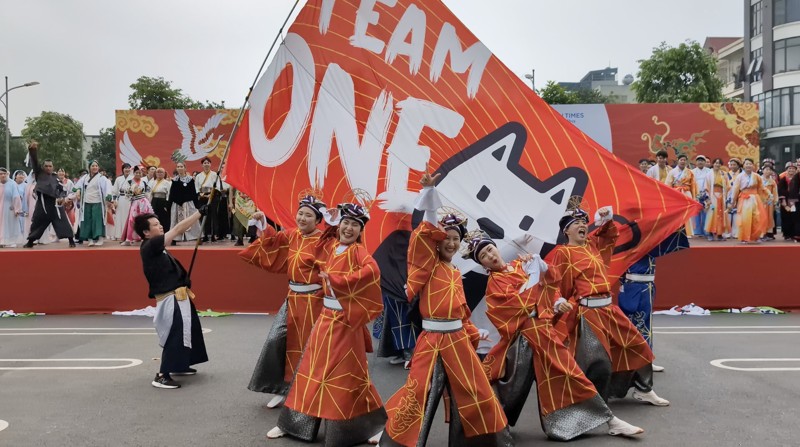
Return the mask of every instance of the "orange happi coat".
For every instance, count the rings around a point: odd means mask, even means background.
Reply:
[[[330,275],[330,285],[323,283],[326,295],[336,297],[344,310],[323,309],[313,328],[295,378],[286,401],[286,406],[301,413],[329,420],[349,420],[376,410],[382,406],[382,401],[370,378],[366,357],[366,353],[372,351],[371,337],[365,325],[379,316],[383,310],[379,266],[361,243],[343,246],[336,240],[334,227],[321,237],[319,244],[322,251],[319,261],[321,269]]]
[[[278,231],[268,225],[261,237],[239,253],[245,261],[273,273],[286,273],[292,282],[304,284],[320,284],[319,271],[316,262],[320,254],[318,242],[322,233],[318,231],[306,236],[298,229]],[[288,383],[292,381],[304,347],[310,335],[311,330],[321,311],[323,291],[321,289],[311,293],[296,293],[289,289],[286,302],[287,306],[286,363],[284,373],[284,381]]]

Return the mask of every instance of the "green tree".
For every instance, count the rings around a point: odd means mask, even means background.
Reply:
[[[224,108],[224,104],[208,101],[202,102],[194,100],[183,93],[181,89],[173,87],[172,82],[166,80],[162,77],[155,77],[140,76],[136,82],[130,85],[132,91],[128,98],[130,109],[141,110],[164,109],[205,109]]]
[[[68,115],[55,112],[42,112],[41,116],[25,119],[25,127],[22,131],[22,136],[26,141],[35,140],[39,142],[39,156],[40,162],[45,159],[52,159],[56,169],[64,168],[70,176],[74,176],[85,166],[81,159],[82,149],[85,139],[82,123]]]
[[[575,95],[565,89],[565,88],[553,81],[548,81],[545,87],[539,90],[538,93],[543,100],[549,104],[575,104]]]
[[[545,87],[537,92],[543,100],[549,104],[596,104],[611,103],[615,102],[613,95],[605,95],[598,90],[592,89],[580,89],[575,91],[571,91],[558,84],[553,81],[548,81]]]
[[[114,126],[109,128],[101,129],[99,133],[99,139],[92,142],[90,150],[87,155],[87,164],[89,160],[96,160],[101,168],[106,170],[110,173],[116,172],[116,138]]]
[[[717,61],[712,55],[705,51],[697,41],[688,41],[676,47],[671,47],[664,43],[654,49],[650,58],[638,61],[640,65],[637,80],[631,85],[639,103],[661,103],[720,102],[724,100],[722,93],[723,84],[717,75]]]
[[[24,142],[10,134],[9,153],[9,160],[10,164],[7,168],[12,172],[18,169],[26,170],[24,162],[27,152]],[[5,165],[5,151],[6,129],[6,123],[4,117],[0,116],[0,154],[0,167]]]

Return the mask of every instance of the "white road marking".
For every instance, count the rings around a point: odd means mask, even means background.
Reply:
[[[800,329],[800,326],[654,326],[654,329],[661,330],[669,330],[676,329],[674,330],[685,329],[774,329]]]
[[[9,423],[8,422],[4,420],[0,420],[0,431],[2,431],[6,429],[9,425]]]
[[[800,358],[742,358],[740,359],[719,359],[711,361],[710,364],[716,367],[735,371],[754,372],[769,372],[792,371],[800,371]],[[792,362],[797,363],[797,366],[791,367],[735,367],[726,365],[725,363],[737,363],[740,362]]]
[[[30,363],[37,362],[72,362],[76,363],[81,362],[93,363],[104,362],[126,362],[126,364],[115,366],[40,366],[42,367],[27,366],[13,367],[15,366],[6,367],[0,366],[0,370],[111,370],[128,368],[140,365],[144,362],[138,359],[120,358],[76,358],[70,359],[0,359],[0,364],[5,363],[19,363],[26,362]]]
[[[0,336],[47,335],[155,335],[155,329],[145,328],[26,328],[24,329],[0,329]],[[37,331],[61,331],[68,330],[81,332],[19,332],[22,331]],[[102,332],[105,331],[117,331],[119,330],[127,330],[131,331],[138,330],[147,332]],[[212,332],[211,328],[203,328],[202,332],[205,334]],[[82,332],[83,331],[97,331],[95,332]]]
[[[776,334],[800,334],[800,331],[660,331],[653,331],[655,334],[670,335],[703,334],[737,334],[741,335]]]

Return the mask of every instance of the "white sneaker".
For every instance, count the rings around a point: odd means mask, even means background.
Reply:
[[[103,244],[103,239],[99,239],[93,244],[96,246],[102,246]]]
[[[394,365],[404,364],[405,362],[405,360],[403,356],[401,355],[399,356],[392,357],[389,361],[389,364]]]
[[[277,395],[276,395],[268,402],[266,406],[271,409],[280,406],[285,400],[285,396]]]
[[[652,367],[653,372],[664,372],[665,370],[666,369],[662,366],[657,365],[653,364]]]
[[[372,445],[378,445],[379,441],[382,436],[383,432],[383,429],[376,434],[370,438],[369,437],[368,443]]]
[[[96,245],[94,241],[89,241],[87,245],[87,247],[92,247]]]
[[[273,428],[267,433],[267,438],[270,439],[275,439],[280,438],[286,435],[286,432],[281,429],[277,426]]]
[[[608,434],[614,436],[633,436],[638,435],[644,433],[644,430],[641,428],[630,424],[614,416],[608,423],[609,429]]]
[[[644,402],[649,403],[655,406],[669,406],[670,402],[667,400],[660,397],[652,390],[646,393],[644,393],[638,390],[634,390],[632,397],[637,400]]]
[[[122,246],[130,246],[133,244],[129,241],[124,241],[119,244]]]

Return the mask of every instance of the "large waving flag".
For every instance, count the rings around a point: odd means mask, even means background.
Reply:
[[[419,189],[418,179],[426,169],[443,174],[438,188],[445,203],[463,211],[470,219],[470,226],[484,229],[503,246],[521,245],[527,233],[535,238],[527,250],[546,252],[559,236],[557,223],[572,196],[583,196],[583,206],[593,213],[599,206],[612,205],[622,234],[614,260],[613,274],[619,275],[697,212],[700,206],[674,191],[648,178],[595,143],[544,102],[487,49],[440,0],[309,0],[297,17],[268,68],[251,94],[251,106],[233,142],[226,170],[228,181],[251,196],[262,211],[284,226],[293,226],[299,192],[312,188],[320,189],[328,205],[335,205],[356,188],[365,191],[374,199],[365,242],[377,257],[401,255],[414,219],[413,201]]]

